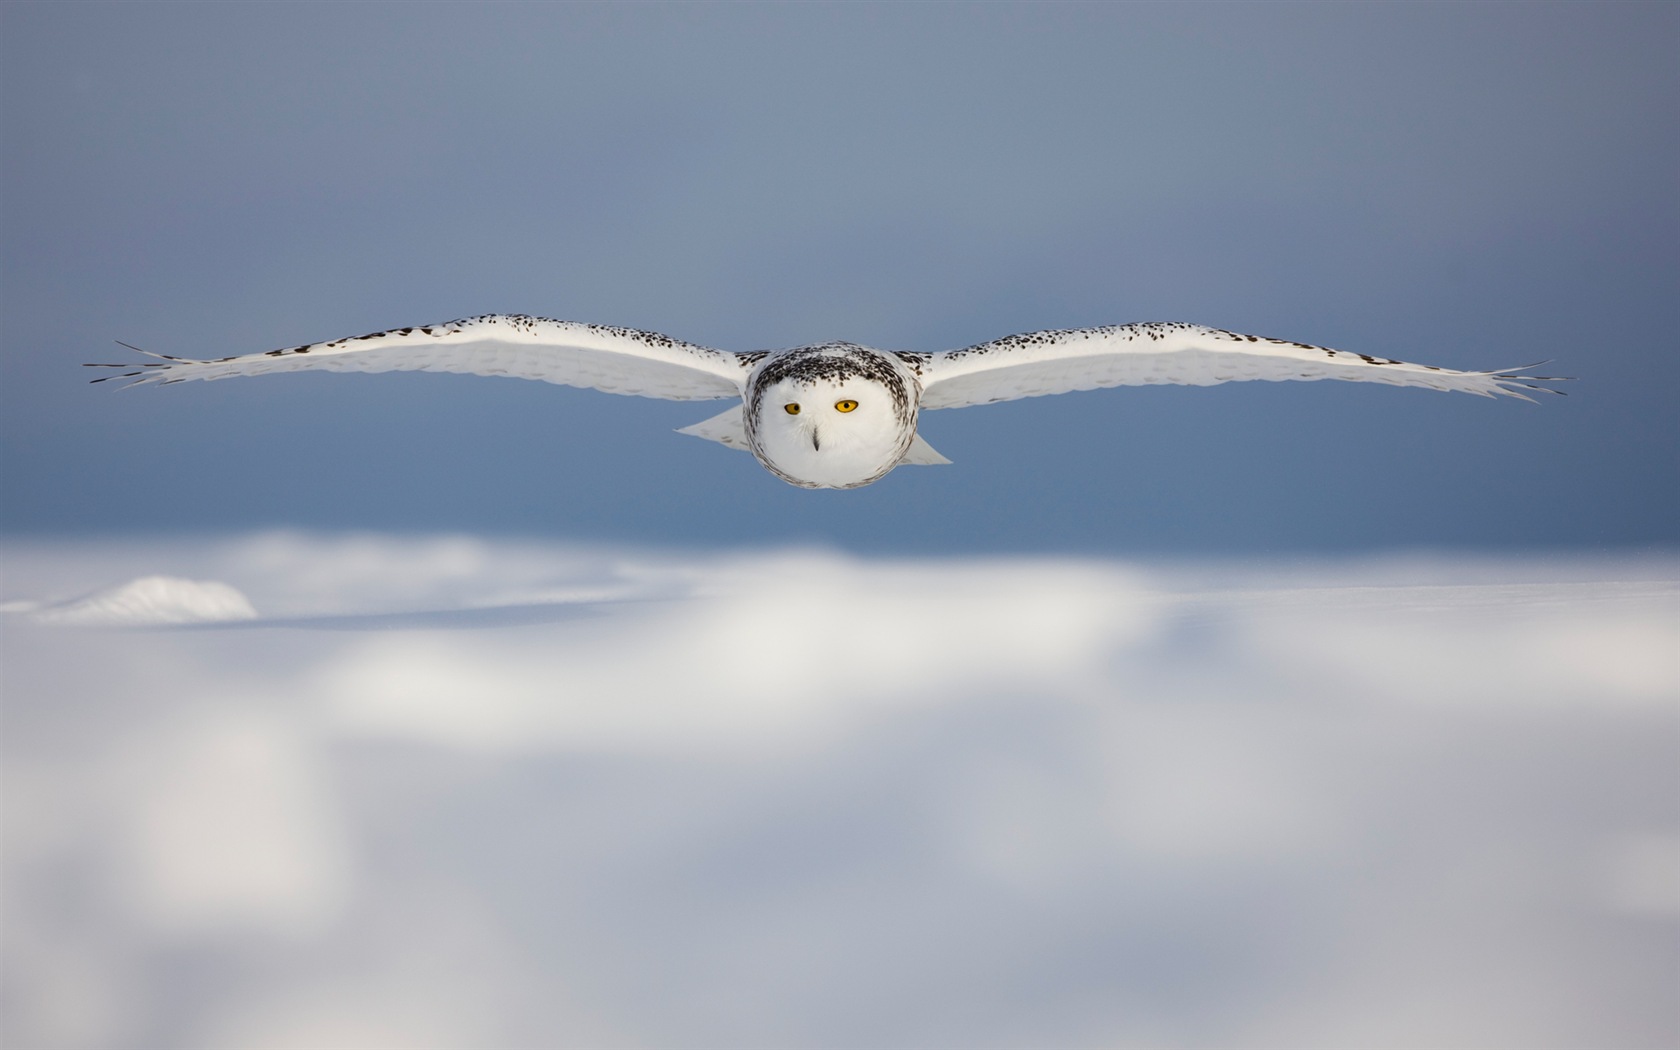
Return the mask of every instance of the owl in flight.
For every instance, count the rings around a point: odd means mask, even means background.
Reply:
[[[1522,398],[1553,377],[1452,370],[1182,323],[1147,323],[1023,334],[943,353],[883,351],[842,341],[755,353],[721,351],[645,331],[519,315],[490,315],[202,361],[141,352],[160,360],[136,365],[96,365],[125,371],[98,379],[129,378],[139,385],[316,369],[349,372],[415,370],[515,377],[668,400],[728,400],[728,410],[679,431],[752,453],[774,476],[804,488],[855,488],[875,482],[899,465],[948,463],[917,434],[918,412],[1098,388],[1153,384],[1211,385],[1238,380],[1349,380]]]

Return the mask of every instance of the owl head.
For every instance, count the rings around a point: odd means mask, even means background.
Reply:
[[[902,364],[887,353],[842,343],[809,347],[772,359],[749,383],[745,420],[750,447],[763,465],[787,481],[807,488],[853,488],[878,480],[902,460],[915,435],[916,385]]]

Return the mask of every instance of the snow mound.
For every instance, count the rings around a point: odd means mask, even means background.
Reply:
[[[233,587],[220,581],[205,581],[155,575],[141,578],[70,601],[40,609],[31,615],[38,622],[82,626],[127,626],[223,622],[254,619],[258,614],[246,597]]]

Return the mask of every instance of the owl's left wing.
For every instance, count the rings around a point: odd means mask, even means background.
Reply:
[[[901,355],[918,371],[923,388],[922,409],[954,408],[1073,391],[1128,385],[1172,384],[1207,385],[1246,380],[1306,380],[1335,379],[1466,392],[1485,396],[1506,395],[1533,401],[1522,390],[1551,390],[1533,383],[1551,379],[1502,371],[1464,372],[1181,323],[1147,323],[1086,329],[1047,331],[1018,335],[946,353]]]
[[[124,370],[96,381],[126,377],[136,384],[177,382],[305,370],[368,372],[414,370],[525,378],[622,394],[677,400],[707,400],[741,396],[751,366],[750,357],[694,345],[651,332],[517,315],[488,315],[439,324],[402,328],[253,354],[198,361],[141,351],[159,360],[143,364],[94,366]]]

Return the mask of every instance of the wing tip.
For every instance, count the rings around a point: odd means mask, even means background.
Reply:
[[[1567,396],[1565,391],[1539,384],[1575,381],[1575,377],[1541,376],[1527,374],[1529,370],[1548,364],[1549,360],[1510,368],[1475,373],[1489,380],[1491,386],[1498,394],[1515,398],[1537,405],[1539,401],[1523,391],[1543,392],[1559,396]]]
[[[113,389],[127,389],[134,386],[144,385],[157,381],[163,374],[150,370],[171,368],[171,364],[162,362],[145,362],[111,363],[101,362],[97,363],[83,363],[81,367],[119,369],[131,370],[114,375],[105,375],[89,380],[90,384],[104,383],[112,380],[129,379],[134,382],[122,384]],[[164,355],[151,354],[158,358]],[[169,359],[176,362],[180,359]],[[125,343],[119,345],[129,346]]]

